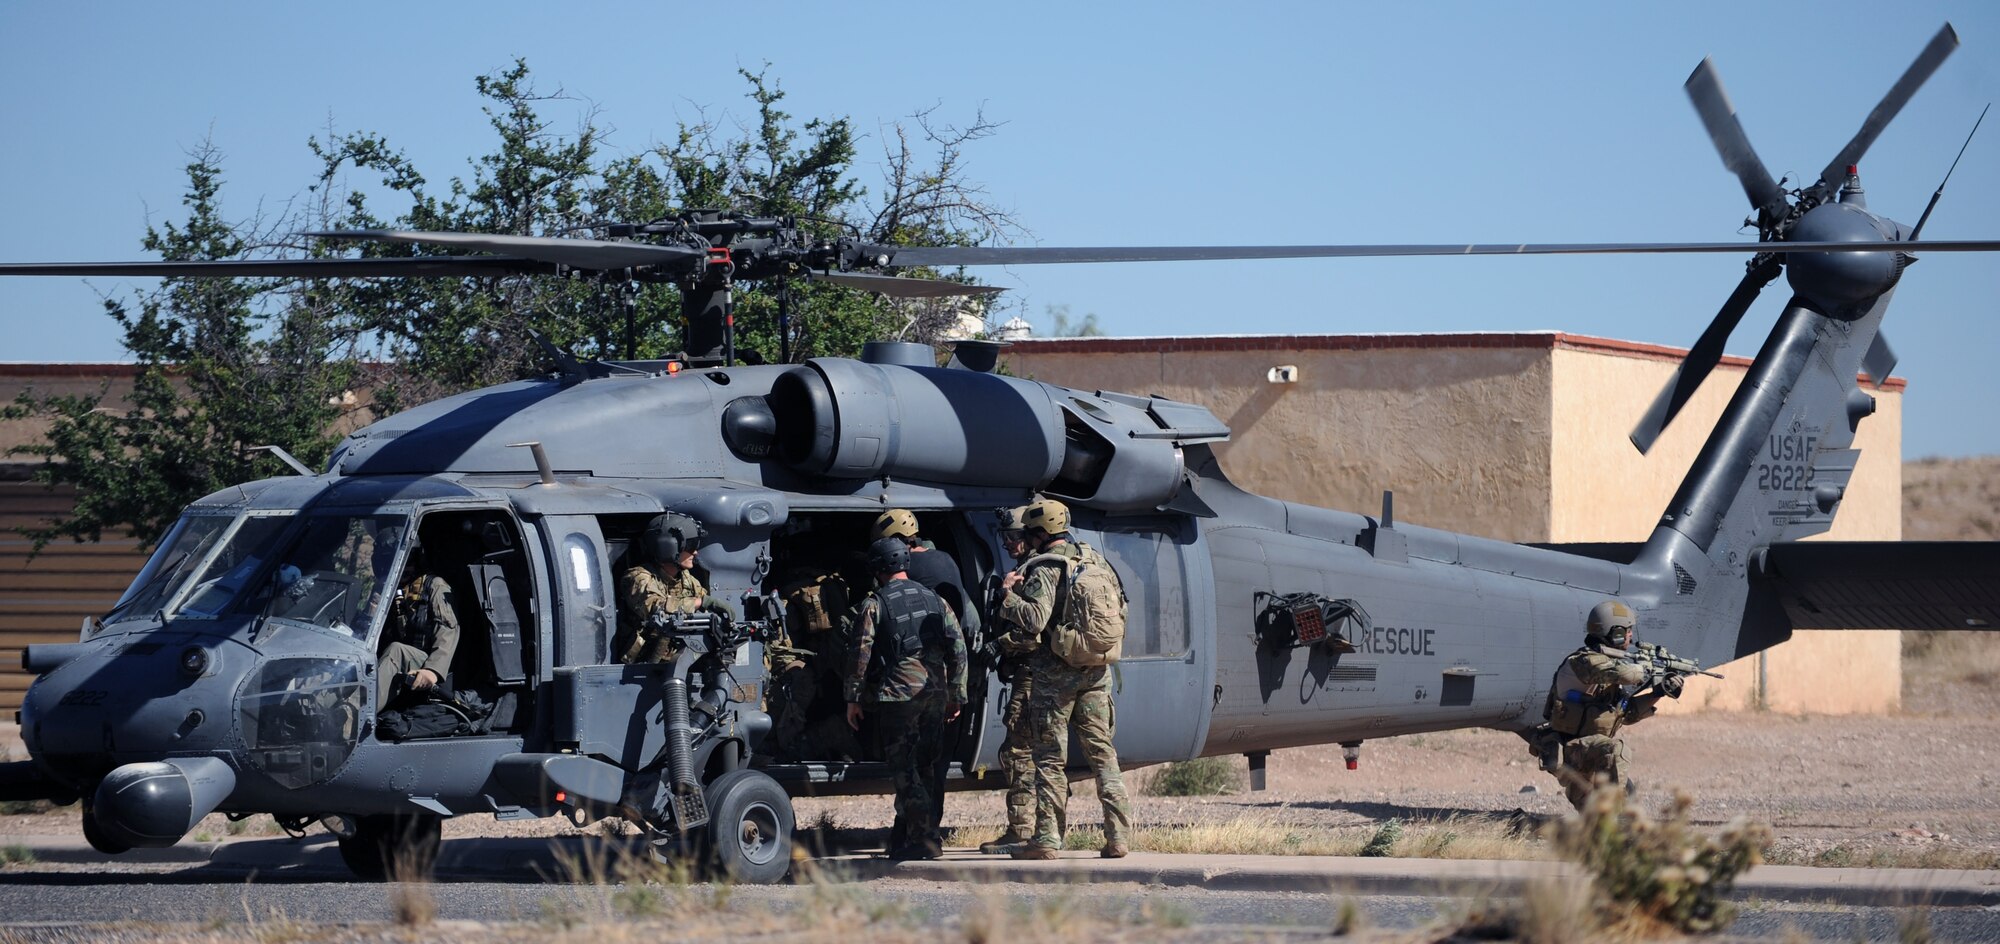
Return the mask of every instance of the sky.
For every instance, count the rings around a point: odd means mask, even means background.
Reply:
[[[467,161],[492,145],[472,79],[525,57],[540,89],[577,97],[551,107],[560,125],[594,107],[616,151],[638,152],[703,116],[741,122],[754,115],[735,70],[770,68],[796,117],[850,117],[862,134],[860,180],[876,180],[885,131],[920,108],[960,124],[982,112],[1002,128],[967,150],[968,175],[1025,225],[1021,246],[1753,240],[1741,187],[1722,167],[1680,86],[1704,56],[1713,57],[1751,140],[1774,176],[1815,177],[1941,24],[1951,20],[1964,43],[1861,161],[1870,209],[1913,224],[1985,104],[2000,96],[2000,3],[1983,2],[1677,3],[760,3],[354,3],[0,3],[0,261],[138,260],[147,223],[178,219],[188,151],[207,139],[225,155],[224,214],[243,219],[300,197],[315,169],[306,142],[331,130],[381,132],[436,182],[473,173]],[[1456,258],[1036,266],[979,269],[1021,315],[1047,329],[1053,305],[1120,335],[1558,330],[1679,346],[1691,344],[1740,277],[1745,257]],[[1904,456],[2000,454],[2000,259],[1933,252],[1906,274],[1885,325],[1906,378]],[[118,331],[98,302],[119,280],[0,278],[0,361],[122,360]],[[2000,238],[2000,119],[1973,141],[1923,236],[1935,239]],[[1789,294],[1774,284],[1744,321],[1728,350],[1752,355]]]

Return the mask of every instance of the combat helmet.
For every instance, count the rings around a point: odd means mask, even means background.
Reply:
[[[996,509],[995,514],[999,530],[1004,533],[1009,532],[1021,532],[1026,530],[1025,517],[1027,506],[1016,506],[1016,507]]]
[[[1587,624],[1587,636],[1600,639],[1606,644],[1615,648],[1626,648],[1632,640],[1636,624],[1636,614],[1628,605],[1615,600],[1609,600],[1599,604],[1590,611]]]
[[[669,513],[657,516],[649,522],[641,538],[640,548],[658,562],[675,562],[684,551],[697,547],[706,535],[698,521],[683,515]]]
[[[1026,506],[1023,510],[1022,523],[1027,530],[1037,530],[1049,535],[1058,535],[1068,533],[1070,525],[1070,510],[1061,502],[1051,499],[1041,499]]]
[[[870,535],[871,541],[887,537],[914,539],[918,533],[917,521],[913,513],[905,509],[890,509],[877,517],[872,525]]]
[[[905,571],[908,567],[909,551],[907,545],[898,537],[880,537],[873,541],[868,550],[866,562],[870,572],[874,574],[891,574]]]

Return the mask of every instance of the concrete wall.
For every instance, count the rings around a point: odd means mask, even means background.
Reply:
[[[1528,542],[1644,541],[1745,373],[1746,360],[1725,359],[1649,454],[1641,457],[1626,437],[1684,352],[1676,349],[1555,333],[1476,335],[1051,339],[1020,343],[1007,351],[1007,365],[1018,375],[1081,388],[1157,394],[1206,405],[1233,428],[1234,440],[1219,451],[1225,471],[1245,488],[1286,499],[1374,514],[1384,487],[1396,490],[1398,519],[1505,540]],[[1900,639],[1892,632],[1803,632],[1767,653],[1719,669],[1726,681],[1698,678],[1672,710],[1768,708],[1793,713],[1881,712],[1896,709],[1900,699]],[[1829,538],[1843,540],[1900,540],[1901,380],[1892,380],[1856,437],[1863,456]],[[1301,368],[1297,384],[1271,385],[1264,373],[1282,363]]]

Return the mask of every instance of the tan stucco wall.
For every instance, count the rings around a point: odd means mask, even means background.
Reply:
[[[1675,361],[1668,357],[1558,348],[1554,353],[1554,407],[1552,541],[1644,541],[1746,372],[1739,363],[1718,367],[1648,454],[1641,456],[1625,437],[1671,375]],[[1726,679],[1695,678],[1683,700],[1669,710],[1766,708],[1791,713],[1880,713],[1900,706],[1900,634],[1896,632],[1800,632],[1791,640],[1764,653],[1716,668]],[[1863,452],[1827,540],[1899,540],[1901,536],[1901,384],[1893,382],[1888,389],[1871,390],[1877,401],[1876,413],[1861,423],[1854,445]]]
[[[1007,361],[1014,374],[1074,387],[1155,394],[1205,405],[1233,428],[1233,441],[1217,450],[1225,471],[1242,486],[1273,497],[1374,514],[1383,488],[1395,488],[1399,520],[1514,541],[1645,541],[1745,371],[1739,361],[1719,367],[1647,456],[1640,456],[1626,436],[1672,371],[1678,351],[1563,337],[1512,347],[1400,347],[1388,349],[1287,349],[1283,338],[1264,339],[1267,350],[1204,349],[1244,345],[1158,338],[1155,350],[1134,350],[1138,339],[1102,339],[1116,352],[1009,350]],[[1727,680],[1696,678],[1674,710],[1767,708],[1792,713],[1883,712],[1900,704],[1900,633],[1806,632],[1762,655],[1718,668]],[[1901,386],[1892,382],[1856,435],[1862,457],[1828,539],[1897,541],[1901,535]],[[1270,384],[1265,372],[1284,363],[1300,367],[1296,384]]]
[[[1273,497],[1369,514],[1379,514],[1383,489],[1395,489],[1397,520],[1516,541],[1543,540],[1549,526],[1550,366],[1546,350],[1461,348],[1434,350],[1191,351],[1136,353],[1010,353],[1009,367],[1018,375],[1073,387],[1153,394],[1205,405],[1232,428],[1232,440],[1216,449],[1224,470],[1240,485]],[[1271,384],[1265,374],[1280,364],[1299,367],[1297,383]]]

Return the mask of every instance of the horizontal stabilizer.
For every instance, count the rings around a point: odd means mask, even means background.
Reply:
[[[1752,579],[1775,593],[1795,629],[1993,630],[2000,627],[2000,542],[1814,542],[1782,542],[1770,546],[1764,575]]]

